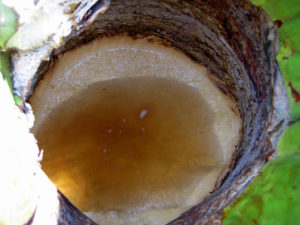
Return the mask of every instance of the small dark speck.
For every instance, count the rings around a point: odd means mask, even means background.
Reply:
[[[249,22],[253,21],[253,20],[250,14],[248,14],[247,17],[248,21],[251,21]]]
[[[292,189],[296,190],[294,189],[297,189],[297,187],[298,186],[294,185],[293,184]]]
[[[288,200],[293,200],[293,198],[291,197],[289,197]]]
[[[33,175],[36,176],[36,173],[34,171]]]
[[[108,89],[104,88],[101,90],[105,91]]]
[[[279,28],[283,25],[283,22],[280,20],[275,20],[274,22],[278,29]]]

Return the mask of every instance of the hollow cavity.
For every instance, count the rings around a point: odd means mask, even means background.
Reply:
[[[164,46],[158,41],[151,43],[145,39],[134,40],[129,37],[123,36],[99,39],[67,53],[61,57],[56,66],[51,69],[37,87],[30,100],[36,117],[33,132],[37,138],[39,147],[44,150],[43,169],[56,186],[67,196],[72,203],[100,224],[165,224],[208,196],[227,171],[238,140],[241,122],[236,105],[210,81],[208,73],[204,67],[194,62],[181,52],[173,48]]]

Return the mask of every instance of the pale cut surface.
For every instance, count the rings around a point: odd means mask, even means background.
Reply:
[[[176,49],[142,39],[134,40],[126,36],[99,39],[64,54],[53,69],[48,72],[38,86],[30,100],[33,108],[36,120],[32,131],[38,139],[39,147],[44,149],[43,169],[60,190],[80,209],[99,224],[160,224],[165,224],[204,199],[214,188],[218,179],[226,173],[240,135],[241,120],[236,105],[212,83],[205,68],[198,64]]]

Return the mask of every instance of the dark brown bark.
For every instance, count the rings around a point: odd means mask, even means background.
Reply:
[[[43,79],[43,75],[62,53],[99,37],[126,33],[137,38],[141,36],[155,35],[164,39],[166,43],[179,49],[195,61],[206,66],[212,74],[211,78],[221,90],[233,99],[238,106],[243,122],[242,135],[231,164],[231,170],[225,178],[221,180],[212,195],[169,224],[176,225],[183,224],[187,225],[196,224],[220,224],[223,208],[231,202],[245,187],[276,151],[276,143],[279,135],[287,123],[288,115],[288,104],[281,76],[275,60],[278,41],[276,26],[262,9],[255,6],[246,0],[217,0],[213,1],[199,0],[190,1],[160,0],[132,0],[128,1],[118,0],[112,0],[109,8],[105,14],[99,14],[93,23],[83,23],[79,31],[75,29],[65,40],[65,44],[59,48],[53,50],[51,60],[42,63],[36,76],[37,80]],[[61,205],[60,224],[94,224],[81,214],[64,196],[60,197]]]

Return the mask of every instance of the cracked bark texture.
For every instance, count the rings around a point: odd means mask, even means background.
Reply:
[[[224,179],[220,180],[212,195],[173,221],[169,225],[179,225],[221,224],[223,208],[235,198],[258,173],[259,169],[269,160],[276,155],[276,147],[277,141],[288,120],[289,107],[281,75],[275,59],[277,52],[278,38],[276,25],[261,8],[255,6],[246,0],[218,0],[212,1],[204,0],[184,1],[168,0],[111,0],[108,10],[103,14],[99,14],[92,23],[82,23],[79,29],[74,28],[68,36],[63,38],[64,42],[60,47],[52,49],[49,60],[40,61],[39,66],[27,81],[18,76],[18,71],[14,71],[16,81],[22,80],[23,87],[27,87],[24,98],[29,99],[31,92],[45,73],[59,58],[64,52],[100,37],[127,33],[135,38],[152,35],[158,36],[165,40],[165,44],[179,49],[195,61],[207,67],[212,74],[211,78],[220,89],[234,100],[239,108],[242,119],[242,135],[231,163],[231,170]],[[83,215],[60,193],[60,210],[58,224],[95,224]],[[33,51],[26,55],[21,52],[14,52],[15,56],[30,57],[39,53]]]

